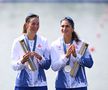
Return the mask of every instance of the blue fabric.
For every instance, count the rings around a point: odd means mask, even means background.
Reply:
[[[15,87],[15,89],[13,90],[48,90],[47,87],[48,86],[44,86],[42,87]]]
[[[87,90],[87,87],[84,87],[80,88],[69,88],[71,89],[63,88],[56,88],[56,90]]]
[[[68,84],[67,78],[68,78],[63,71],[63,69],[61,69],[58,73],[58,75],[56,81],[56,88],[64,88],[68,87],[69,83]],[[84,83],[83,82],[86,83],[87,83],[85,71],[85,69],[86,68],[82,67],[83,71],[83,73],[80,66],[79,69],[75,78],[75,81],[79,83],[82,83],[80,82]],[[83,77],[85,76],[85,78]],[[83,75],[84,73],[84,76]]]
[[[91,68],[93,66],[93,62],[94,63],[92,58],[90,54],[89,56],[91,57],[89,59],[84,56],[86,55],[82,56],[81,61],[81,65],[86,67]]]
[[[17,77],[16,80],[16,85],[21,86],[27,87],[28,85],[28,83],[27,83],[29,80],[29,76],[25,69],[23,69],[19,75],[18,79]]]
[[[46,78],[44,70],[41,68],[39,68],[38,80],[42,82],[42,81],[46,81]]]
[[[85,55],[80,59],[85,61],[80,61],[82,62],[77,73],[76,78],[75,76],[75,81],[78,83],[83,83],[87,84],[86,75],[85,70],[85,66],[90,67],[92,67],[93,63],[93,61],[91,56],[91,54],[89,58],[86,58]],[[64,71],[62,70],[64,69],[62,69],[58,71],[58,74],[56,80],[56,86],[55,84],[56,88],[65,88],[70,87],[68,80],[69,77],[67,77]],[[66,52],[66,47],[64,43],[63,44],[65,54]],[[82,68],[82,66],[83,66],[83,67]],[[72,82],[71,81],[71,83],[72,83]]]
[[[14,44],[13,49],[13,54],[12,56],[14,60],[15,58],[13,65],[13,69],[18,72],[17,73],[15,84],[16,87],[30,87],[28,86],[34,87],[34,86],[39,84],[40,87],[43,86],[47,85],[45,72],[44,71],[45,68],[46,70],[50,68],[51,62],[50,56],[50,52],[47,40],[43,37],[37,35],[37,42],[35,40],[35,43],[37,43],[37,46],[34,44],[35,48],[34,47],[33,52],[34,50],[42,56],[44,58],[42,58],[43,60],[38,63],[37,62],[38,70],[33,72],[33,77],[32,75],[32,71],[30,71],[28,66],[21,64],[21,62],[18,62],[17,64],[17,58],[18,60],[21,56],[22,57],[23,54],[22,49],[19,43],[19,40],[24,39],[24,41],[26,37],[23,35],[21,36],[15,40],[13,46]],[[33,79],[34,76],[34,81]]]
[[[58,72],[58,76],[56,80],[56,87],[60,87],[65,88],[65,84],[67,83],[65,74],[64,74],[63,70],[61,70]]]

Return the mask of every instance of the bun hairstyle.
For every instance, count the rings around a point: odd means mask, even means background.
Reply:
[[[69,17],[64,17],[60,22],[60,23],[65,20],[67,20],[70,24],[73,29],[74,29],[74,22],[72,18],[68,16]],[[81,41],[80,40],[76,32],[74,30],[72,33],[72,39],[76,41],[77,42]]]
[[[31,14],[29,15],[25,18],[25,22],[23,26],[23,33],[27,33],[26,23],[28,23],[29,22],[31,18],[39,18],[39,16],[35,14]]]

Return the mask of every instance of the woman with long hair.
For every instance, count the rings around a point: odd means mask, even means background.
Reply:
[[[51,67],[53,71],[57,71],[58,72],[55,84],[56,90],[87,90],[87,82],[85,70],[85,67],[91,68],[93,64],[93,61],[90,53],[88,49],[86,47],[86,50],[84,54],[83,55],[79,53],[80,50],[83,42],[80,40],[74,29],[74,23],[71,17],[67,17],[63,18],[60,22],[60,29],[62,33],[62,37],[58,38],[57,40],[52,43],[51,48]]]
[[[50,55],[49,50],[49,46],[47,40],[47,39],[42,36],[41,36],[37,33],[39,29],[39,16],[35,14],[30,14],[32,15],[27,16],[25,20],[25,22],[23,28],[23,35],[22,35],[14,40],[12,48],[12,55],[11,53],[12,59],[12,66],[15,71],[17,71],[17,75],[15,85],[15,89],[13,90],[47,90],[47,83],[45,74],[44,70],[47,69],[45,70],[49,69],[51,62],[49,55]],[[25,47],[23,46],[24,44],[27,47],[27,51],[25,52],[24,53]],[[20,41],[22,40],[24,41],[22,47]],[[31,69],[30,65],[34,66]],[[30,63],[30,59],[31,61],[33,63]]]

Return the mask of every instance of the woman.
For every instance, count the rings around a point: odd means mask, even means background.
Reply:
[[[88,50],[88,48],[85,52],[84,55],[79,54],[79,53],[82,43],[81,39],[80,41],[75,31],[74,30],[74,24],[73,20],[69,17],[66,17],[62,19],[60,23],[60,28],[63,35],[63,36],[52,43],[51,48],[51,66],[52,70],[57,71],[58,71],[58,74],[56,80],[56,86],[55,84],[56,90],[87,90],[87,81],[85,71],[85,67],[91,68],[93,64],[93,61],[91,56]],[[76,74],[77,75],[73,76],[71,70],[74,68],[76,61],[78,66],[79,65],[78,69],[76,70]]]
[[[23,35],[22,35],[16,39],[14,41],[12,48],[12,66],[15,71],[17,71],[17,74],[15,86],[15,90],[47,90],[47,85],[46,78],[45,74],[44,69],[49,69],[51,62],[50,58],[49,57],[49,48],[47,40],[43,37],[37,34],[39,27],[39,16],[34,14],[30,14],[32,15],[27,16],[25,20],[25,23],[23,29]],[[25,53],[22,47],[20,41],[23,40],[24,40],[25,43],[28,48],[28,51],[26,52]],[[29,60],[33,60],[32,61],[34,64],[35,68],[34,70],[30,68]]]

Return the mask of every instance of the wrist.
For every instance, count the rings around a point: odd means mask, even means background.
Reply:
[[[21,60],[21,62],[23,65],[26,61],[24,58],[24,56]]]
[[[71,55],[67,54],[65,56],[66,58],[70,58],[68,57]]]
[[[22,59],[21,62],[23,65],[25,63]]]
[[[40,60],[42,60],[42,57],[40,56],[37,58]]]

